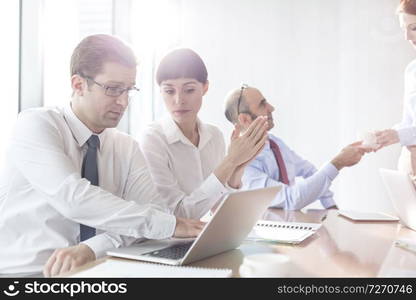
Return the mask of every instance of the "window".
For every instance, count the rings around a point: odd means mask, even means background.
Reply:
[[[42,25],[44,41],[43,64],[44,80],[43,84],[44,94],[44,106],[50,106],[63,105],[69,101],[71,96],[70,75],[70,57],[75,46],[83,37],[97,33],[102,33],[111,34],[113,22],[113,0],[63,0],[59,1],[53,0],[44,0],[43,12],[44,16]]]
[[[1,96],[2,100],[2,105],[0,111],[0,166],[4,156],[8,137],[13,127],[18,112],[19,82],[19,24],[20,12],[19,1],[5,1],[2,4],[2,8],[0,11],[0,32],[2,39],[1,53],[2,61],[2,72],[0,72],[0,80],[2,87],[2,92]]]
[[[160,0],[146,1],[132,1],[131,18],[131,39],[134,50],[140,63],[138,69],[138,77],[137,82],[141,90],[138,96],[132,102],[130,106],[130,113],[129,124],[130,132],[133,136],[138,137],[148,123],[161,117],[164,112],[164,106],[159,93],[159,89],[155,81],[155,74],[158,62],[168,50],[181,44],[180,34],[181,18],[181,8],[179,0]]]
[[[181,19],[181,0],[155,0],[151,1],[139,0],[60,0],[38,0],[40,15],[37,22],[39,30],[32,30],[27,35],[30,40],[28,46],[36,42],[37,47],[32,46],[29,52],[29,59],[26,59],[26,66],[34,61],[38,63],[37,82],[31,83],[32,75],[24,79],[25,87],[29,86],[25,103],[33,99],[34,90],[38,96],[35,101],[23,108],[38,106],[61,106],[69,102],[72,93],[70,83],[70,57],[75,46],[83,37],[98,33],[114,34],[131,43],[139,61],[137,85],[142,90],[131,102],[125,116],[117,127],[137,137],[146,124],[160,117],[165,111],[154,79],[157,63],[167,50],[180,45]],[[26,70],[34,70],[30,65]],[[31,53],[38,51],[37,56]]]

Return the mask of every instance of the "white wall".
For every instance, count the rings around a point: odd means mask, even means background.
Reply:
[[[403,38],[394,12],[397,0],[260,0],[256,1],[250,0],[182,0],[183,13],[182,36],[183,46],[191,47],[199,53],[207,64],[211,86],[200,115],[204,121],[213,123],[222,128],[228,137],[232,128],[223,115],[223,99],[227,92],[244,82],[259,88],[276,109],[277,126],[272,132],[281,137],[300,154],[319,166],[332,158],[342,147],[356,139],[359,130],[388,128],[400,120],[402,107],[403,81],[403,72],[406,65],[414,56],[414,52]],[[375,208],[386,211],[393,211],[377,172],[378,167],[395,168],[400,147],[394,146],[366,156],[359,166],[343,170],[332,187],[340,207],[367,210]]]

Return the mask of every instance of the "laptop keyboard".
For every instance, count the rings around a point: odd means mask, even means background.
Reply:
[[[156,257],[171,259],[175,260],[183,258],[186,254],[189,249],[192,245],[194,241],[191,242],[178,244],[150,252],[141,255]]]

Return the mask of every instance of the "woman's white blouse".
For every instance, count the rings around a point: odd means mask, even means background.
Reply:
[[[416,144],[416,60],[413,60],[407,67],[405,71],[404,103],[403,108],[403,116],[401,122],[392,127],[397,130],[399,136],[400,142],[403,146],[414,145]]]
[[[222,184],[213,173],[215,169],[225,157],[225,145],[223,135],[218,128],[212,125],[205,124],[198,120],[198,127],[200,138],[198,147],[192,144],[184,135],[172,118],[167,117],[150,125],[141,138],[141,148],[149,168],[152,178],[161,197],[157,198],[164,203],[156,203],[179,217],[194,218],[202,218],[230,189]]]

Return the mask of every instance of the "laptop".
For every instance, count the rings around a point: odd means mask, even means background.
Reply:
[[[416,230],[416,190],[414,185],[408,174],[395,170],[384,169],[380,168],[379,171],[382,178],[384,184],[387,190],[389,198],[391,199],[393,206],[397,213],[402,223],[411,229]]]
[[[172,265],[183,265],[236,248],[240,245],[266,210],[281,188],[281,186],[230,193],[222,202],[217,209],[213,216],[196,239],[183,239],[151,240],[129,246],[107,251],[108,255],[113,256]]]

